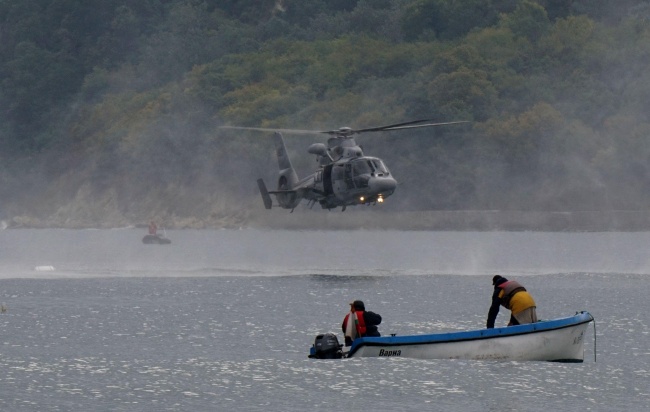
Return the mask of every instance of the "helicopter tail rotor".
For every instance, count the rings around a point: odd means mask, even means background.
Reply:
[[[269,192],[276,195],[276,199],[282,208],[293,210],[300,202],[302,197],[295,189],[299,181],[298,176],[288,156],[283,137],[279,131],[274,134],[279,170],[277,190]]]
[[[271,209],[272,207],[272,200],[264,182],[261,178],[257,180],[257,182],[263,201],[264,205],[266,209]]]

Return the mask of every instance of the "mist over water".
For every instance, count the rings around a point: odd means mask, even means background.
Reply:
[[[526,411],[567,410],[584,411],[645,410],[650,398],[650,338],[650,326],[646,314],[650,267],[645,250],[650,233],[401,232],[387,231],[294,232],[290,231],[166,231],[172,245],[143,245],[141,229],[107,230],[0,230],[0,300],[8,309],[0,318],[0,410],[22,411],[110,410],[115,411],[212,411],[438,410],[461,411],[509,410]],[[484,328],[491,295],[491,277],[495,272],[519,279],[536,298],[540,319],[568,316],[584,309],[596,318],[597,346],[591,324],[585,338],[585,363],[579,364],[398,359],[354,359],[342,361],[307,360],[308,350],[318,332],[338,333],[350,299],[363,299],[368,309],[382,314],[381,334],[415,334]],[[507,324],[507,313],[502,310],[496,325]]]
[[[146,245],[141,243],[144,232],[138,229],[88,230],[48,230],[27,229],[0,231],[0,251],[2,258],[0,278],[41,277],[155,276],[220,276],[329,274],[340,275],[447,274],[471,275],[506,274],[522,275],[585,272],[590,273],[650,273],[650,257],[645,246],[650,244],[650,232],[618,233],[488,232],[317,231],[255,230],[194,230],[164,231],[172,245]],[[51,266],[55,270],[43,271],[34,270],[41,266]]]

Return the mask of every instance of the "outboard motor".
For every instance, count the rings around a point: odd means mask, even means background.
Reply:
[[[309,358],[324,359],[338,359],[342,358],[342,345],[339,343],[336,335],[332,333],[326,333],[324,334],[320,334],[316,336],[314,344],[310,352]]]

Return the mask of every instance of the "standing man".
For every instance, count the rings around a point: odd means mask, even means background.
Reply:
[[[153,220],[149,222],[148,233],[151,235],[157,236],[157,226],[156,224]]]
[[[494,328],[494,324],[499,311],[499,305],[501,305],[512,312],[508,326],[533,323],[537,322],[536,308],[536,304],[532,297],[521,284],[515,281],[509,281],[505,278],[495,274],[493,278],[494,291],[492,297],[492,302],[489,310],[487,322],[487,328]]]
[[[381,322],[382,319],[380,315],[370,311],[366,311],[364,303],[358,299],[350,303],[350,312],[345,317],[342,324],[342,328],[345,338],[345,346],[351,346],[355,338],[362,337],[377,337],[381,336],[377,327]]]

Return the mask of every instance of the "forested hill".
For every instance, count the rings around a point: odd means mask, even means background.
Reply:
[[[645,0],[0,0],[0,219],[24,226],[121,226],[156,219],[170,226],[214,227],[246,224],[262,207],[255,180],[263,176],[273,186],[277,165],[269,135],[223,132],[220,124],[303,129],[363,128],[424,118],[442,121],[471,120],[471,124],[359,138],[367,154],[383,158],[399,182],[398,191],[380,208],[388,212],[483,210],[547,211],[648,211],[650,199],[650,4]],[[305,149],[318,140],[297,136],[287,141],[295,165],[303,175],[318,166]]]

